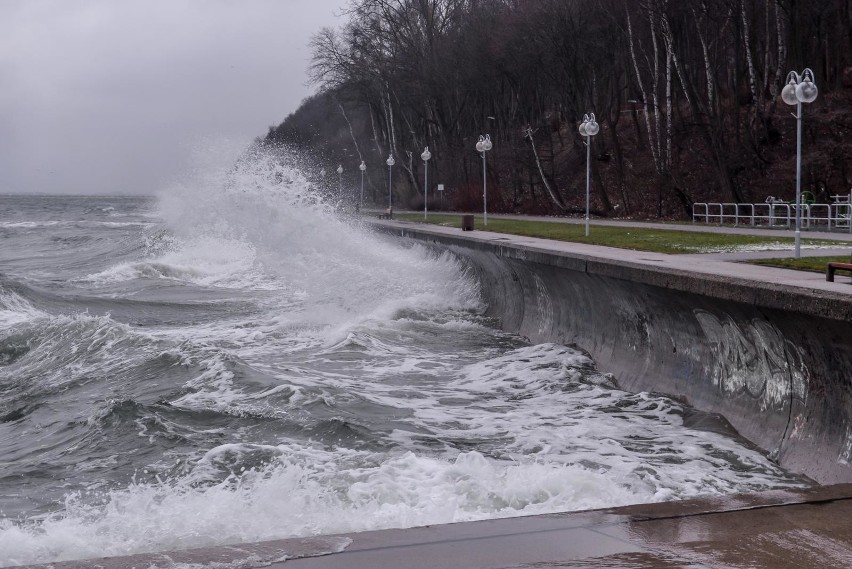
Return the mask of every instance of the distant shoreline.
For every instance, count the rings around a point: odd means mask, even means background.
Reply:
[[[49,193],[33,192],[31,193],[0,193],[0,197],[63,197],[86,198],[155,198],[159,196],[153,194],[70,194],[57,194]]]

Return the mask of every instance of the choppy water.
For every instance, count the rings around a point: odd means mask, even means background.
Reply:
[[[534,345],[500,330],[484,315],[476,282],[455,257],[369,233],[333,213],[297,169],[258,158],[229,171],[210,168],[193,180],[172,188],[160,198],[48,197],[0,196],[0,565],[113,555],[266,539],[592,508],[803,484],[724,432],[723,425],[663,396],[624,393],[582,353],[556,344]]]

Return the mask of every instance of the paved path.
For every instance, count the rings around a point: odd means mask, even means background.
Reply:
[[[718,569],[739,568],[762,569],[849,568],[852,564],[852,486],[840,486],[796,494],[780,492],[746,496],[636,506],[606,510],[509,519],[350,535],[353,541],[343,552],[323,558],[308,558],[286,562],[285,569],[504,569],[513,568],[656,569]]]
[[[793,229],[741,226],[737,227],[695,223],[677,223],[622,220],[592,220],[590,227],[601,226],[632,228],[650,228],[664,230],[706,233],[723,233],[735,235],[751,235],[755,236],[793,238],[794,234]],[[815,247],[805,244],[800,249],[800,256],[805,257],[828,256],[852,256],[852,233],[843,232],[810,231],[802,229],[801,239],[815,239],[838,242],[836,247]],[[739,261],[770,258],[791,258],[795,255],[792,247],[784,249],[757,250],[731,253],[708,253],[679,255],[683,257],[698,256],[705,258]],[[513,214],[489,214],[489,218],[523,220],[584,225],[584,219],[565,217],[517,215]],[[476,220],[477,229],[484,230],[480,213]],[[406,211],[397,213],[417,214],[422,212]]]
[[[835,282],[826,282],[824,273],[786,269],[751,264],[737,261],[763,257],[793,257],[793,250],[751,251],[740,253],[668,254],[624,249],[604,246],[529,237],[485,231],[478,226],[474,231],[461,232],[461,228],[394,220],[370,221],[374,224],[399,228],[416,228],[420,231],[449,236],[463,235],[467,239],[492,243],[504,243],[537,250],[575,255],[672,271],[684,271],[699,275],[712,275],[734,280],[740,279],[753,283],[794,287],[803,291],[820,291],[832,294],[852,295],[852,288],[848,274],[837,274]],[[824,249],[802,249],[802,255],[849,255],[852,248],[831,247]],[[735,228],[715,228],[716,231],[735,231]]]
[[[602,219],[595,219],[590,222],[591,227],[598,226],[649,228],[666,230],[708,233],[725,233],[745,235],[788,237],[794,237],[794,229],[781,227],[771,228],[764,226],[751,227],[746,225],[734,226],[684,222],[656,222],[632,220]],[[513,214],[489,214],[489,219],[510,219],[562,223],[581,225],[585,223],[583,218],[555,216],[544,216]],[[852,233],[845,231],[837,231],[833,232],[810,230],[803,227],[800,234],[803,239],[821,239],[852,243]],[[482,212],[467,212],[476,216],[476,225],[482,225]],[[422,211],[414,211],[406,210],[394,212],[398,214],[422,214]],[[433,212],[437,215],[464,215],[459,212],[442,212]],[[364,214],[379,214],[378,210],[364,210]]]

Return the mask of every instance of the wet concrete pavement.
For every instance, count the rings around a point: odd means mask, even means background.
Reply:
[[[91,568],[118,569],[164,567],[271,567],[279,569],[441,569],[592,568],[608,569],[741,568],[761,569],[852,568],[852,484],[787,491],[778,491],[578,512],[296,539],[159,554],[50,564],[53,569]]]
[[[768,568],[851,567],[852,560],[852,485],[843,485],[795,493],[778,492],[713,499],[634,506],[605,510],[489,521],[352,535],[353,542],[342,553],[322,559],[305,559],[288,563],[288,569],[384,568],[451,568],[488,569],[529,567],[626,568],[718,568],[733,567]]]
[[[824,273],[786,269],[745,263],[748,259],[793,257],[793,249],[763,251],[759,250],[733,253],[669,254],[630,250],[604,246],[521,236],[485,231],[478,224],[475,230],[462,232],[460,228],[403,221],[371,221],[374,226],[389,229],[412,229],[418,232],[448,237],[463,237],[466,241],[514,246],[528,250],[567,255],[670,272],[681,272],[753,283],[759,286],[771,286],[792,287],[802,292],[813,291],[843,296],[852,295],[852,280],[847,273],[837,273],[835,282],[826,282]],[[646,223],[638,222],[611,222],[593,223],[592,232],[595,224],[623,224],[630,227],[637,226],[665,229],[675,228],[686,231],[700,229],[705,231],[793,237],[792,231]],[[852,235],[841,233],[814,233],[802,236],[837,241],[837,246],[818,248],[802,248],[802,256],[852,255]],[[576,220],[558,218],[558,222],[580,223]]]

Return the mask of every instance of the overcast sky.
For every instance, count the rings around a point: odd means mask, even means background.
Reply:
[[[224,138],[247,144],[255,137],[264,135],[270,125],[279,124],[314,88],[307,86],[308,38],[323,26],[340,26],[344,20],[338,17],[347,0],[0,0],[0,193],[153,194],[181,174],[194,150],[207,142]]]

